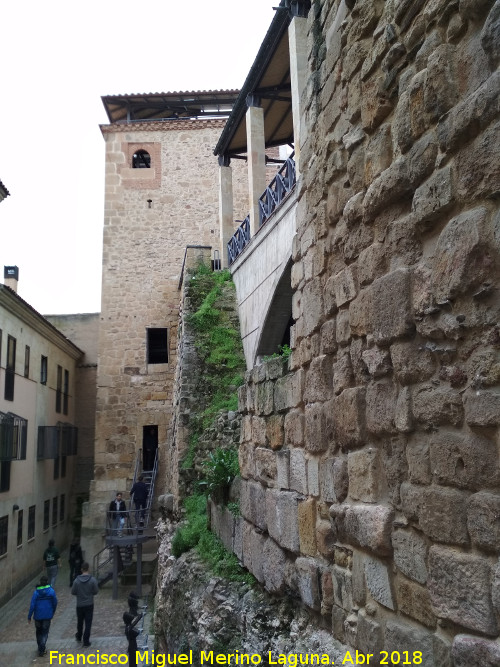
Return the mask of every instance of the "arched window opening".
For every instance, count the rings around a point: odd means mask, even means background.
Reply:
[[[133,154],[132,163],[132,168],[150,168],[151,164],[151,159],[150,154],[146,151],[141,149],[137,151]]]

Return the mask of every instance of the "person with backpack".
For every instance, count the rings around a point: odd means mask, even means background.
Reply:
[[[44,565],[49,582],[52,587],[54,587],[60,564],[60,555],[59,551],[55,545],[54,539],[49,539],[48,548],[44,551],[43,558]]]
[[[39,584],[36,588],[33,594],[28,615],[28,623],[31,623],[32,616],[35,619],[36,639],[38,647],[39,656],[44,656],[46,653],[46,644],[48,637],[51,622],[57,607],[58,601],[54,590],[48,581],[48,577],[42,576]]]
[[[90,638],[94,607],[94,597],[98,592],[98,582],[89,572],[89,564],[85,561],[82,565],[82,574],[78,575],[75,579],[72,586],[71,593],[76,596],[77,630],[75,637],[78,642],[83,641],[83,647],[88,647],[91,645]]]

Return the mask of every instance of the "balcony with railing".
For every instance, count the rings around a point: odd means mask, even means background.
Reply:
[[[265,190],[259,198],[259,229],[263,226],[272,215],[278,210],[295,187],[296,183],[296,170],[293,154],[285,160],[283,164]],[[247,215],[227,244],[228,261],[229,267],[243,251],[250,241],[250,215]]]

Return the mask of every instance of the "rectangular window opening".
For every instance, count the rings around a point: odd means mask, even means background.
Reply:
[[[16,349],[16,339],[9,335],[8,334],[7,349],[7,355],[5,373],[5,379],[4,400],[14,401],[14,389],[15,371]]]
[[[0,492],[5,492],[10,490],[10,485],[11,461],[2,461],[0,464]]]
[[[44,385],[48,384],[47,383],[48,365],[48,358],[42,354],[41,358],[40,371],[40,383]]]
[[[29,378],[30,357],[30,348],[27,344],[25,347],[25,359],[24,372],[24,376],[25,378]]]
[[[49,529],[50,523],[50,499],[45,501],[44,500],[44,505],[43,526],[43,530],[45,531]]]
[[[169,360],[168,355],[168,328],[147,328],[147,364],[159,364],[168,363]]]
[[[57,365],[57,377],[56,400],[56,404],[55,409],[56,413],[61,413],[62,395],[62,367],[59,365]]]
[[[23,510],[19,509],[18,512],[17,536],[17,547],[18,547],[22,546],[23,540]]]
[[[0,556],[4,556],[7,552],[8,542],[8,515],[4,515],[6,516],[0,517]]]
[[[52,503],[52,526],[56,526],[58,522],[58,497],[54,497]]]
[[[63,398],[63,414],[68,416],[69,402],[69,371],[64,369],[64,375]]]
[[[28,518],[28,532],[27,537],[28,541],[35,538],[36,516],[36,505],[34,505],[29,507]]]
[[[59,519],[61,522],[64,521],[65,517],[65,494],[61,494],[60,500],[60,504]]]

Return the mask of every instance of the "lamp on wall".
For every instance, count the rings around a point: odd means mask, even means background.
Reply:
[[[14,504],[12,510],[14,512],[20,509],[19,506],[20,505]]]

